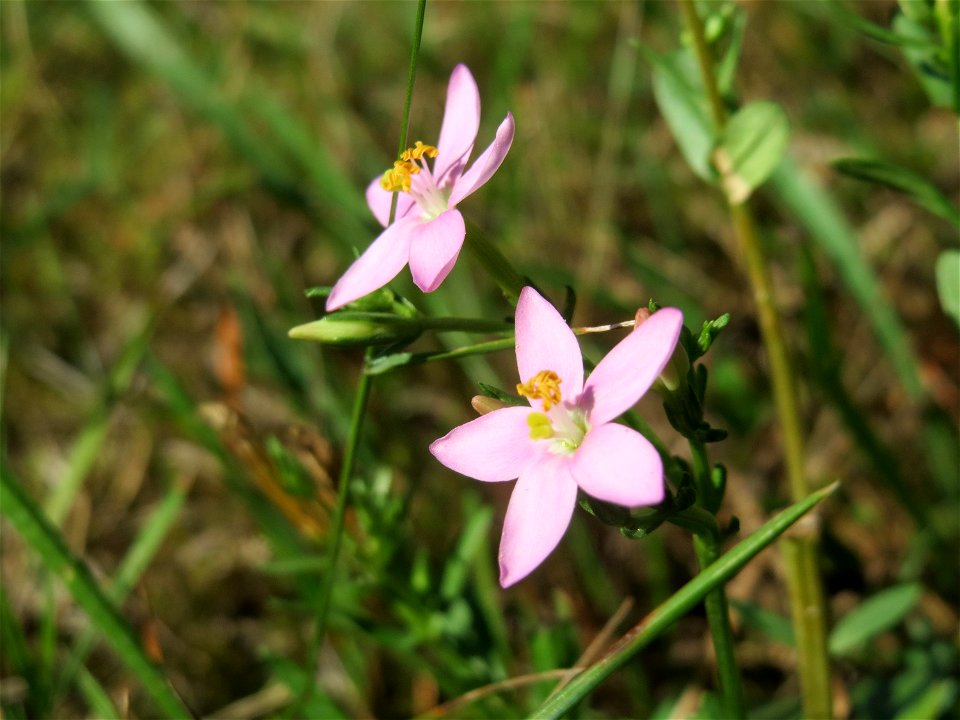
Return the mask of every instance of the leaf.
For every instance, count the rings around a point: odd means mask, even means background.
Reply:
[[[919,584],[910,583],[887,588],[866,600],[838,621],[830,634],[828,642],[830,653],[834,655],[846,655],[873,637],[897,625],[918,602],[923,591]]]
[[[960,327],[960,250],[948,250],[941,253],[937,259],[935,269],[937,289],[941,305],[945,313],[952,317]]]
[[[831,164],[840,172],[858,179],[882,185],[902,192],[910,197],[914,202],[960,228],[960,211],[928,180],[910,171],[891,163],[866,159],[846,158],[836,160]]]
[[[743,202],[770,176],[781,160],[789,137],[789,124],[785,114],[779,105],[773,102],[763,101],[748,104],[731,117],[722,133],[718,144],[712,155],[714,165],[720,173],[723,187],[731,203],[738,204]]]
[[[579,674],[565,687],[555,694],[531,715],[537,718],[558,718],[579,702],[607,678],[700,602],[707,594],[727,581],[763,549],[770,545],[795,522],[840,486],[835,482],[782,511],[756,531],[722,556],[655,609],[618,641],[604,657]]]
[[[695,85],[698,77],[693,66],[693,59],[688,51],[678,51],[665,56],[648,51],[643,51],[644,56],[654,66],[652,79],[655,100],[681,151],[694,173],[709,183],[715,182],[716,175],[710,163],[710,154],[715,140],[713,127],[708,115],[704,92]]]

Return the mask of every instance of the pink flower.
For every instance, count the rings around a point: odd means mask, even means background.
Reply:
[[[476,82],[467,67],[461,64],[452,71],[438,145],[434,147],[418,142],[404,153],[391,169],[371,183],[366,192],[368,206],[385,229],[335,284],[327,300],[326,309],[332,311],[387,284],[409,263],[414,282],[423,292],[431,292],[439,286],[454,266],[465,237],[464,219],[456,206],[490,179],[502,162],[512,143],[515,123],[509,113],[498,128],[495,139],[470,168],[465,169],[479,128],[480,100]],[[399,192],[395,221],[387,226],[394,192]],[[434,159],[432,169],[427,161],[428,157]]]
[[[575,508],[578,488],[598,499],[629,507],[658,504],[665,496],[662,463],[657,451],[641,434],[611,421],[635,404],[656,379],[674,352],[682,324],[682,313],[673,307],[659,310],[613,348],[584,383],[582,358],[577,339],[556,310],[531,287],[523,288],[516,310],[516,357],[521,382],[517,390],[529,400],[530,407],[508,407],[496,410],[458,427],[429,446],[435,458],[451,469],[480,481],[494,482],[518,479],[508,504],[499,551],[501,585],[506,588],[529,574],[552,552],[567,528]]]

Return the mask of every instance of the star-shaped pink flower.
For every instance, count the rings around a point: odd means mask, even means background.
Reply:
[[[611,421],[635,404],[661,373],[675,349],[682,325],[682,313],[674,308],[661,308],[613,348],[584,382],[583,362],[577,338],[556,310],[531,287],[523,288],[516,310],[516,357],[521,382],[517,390],[529,399],[530,407],[508,407],[496,410],[458,427],[429,446],[432,453],[444,466],[480,481],[493,482],[517,479],[506,513],[499,552],[501,585],[507,588],[534,570],[555,548],[571,520],[579,487],[594,498],[629,507],[658,504],[664,497],[663,465],[656,450],[640,433]]]
[[[419,142],[403,154],[392,170],[372,182],[366,192],[367,202],[374,215],[385,229],[335,284],[326,302],[326,311],[332,311],[385,285],[409,263],[414,282],[423,292],[431,292],[439,286],[453,268],[465,237],[464,218],[456,208],[458,203],[485,184],[500,166],[512,143],[515,123],[509,112],[500,125],[490,146],[466,169],[479,126],[480,100],[476,82],[465,65],[460,64],[453,70],[449,83],[444,116],[437,147],[427,146]],[[388,225],[393,192],[398,193],[395,221]],[[433,157],[432,169],[426,161]]]

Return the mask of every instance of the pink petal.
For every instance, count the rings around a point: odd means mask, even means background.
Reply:
[[[580,488],[593,497],[628,507],[657,504],[664,499],[664,485],[662,461],[656,449],[639,433],[622,425],[611,423],[591,428],[572,457],[570,469]]]
[[[522,291],[517,305],[515,317],[517,363],[521,382],[525,383],[542,370],[553,370],[561,378],[560,391],[564,399],[573,400],[579,395],[583,386],[583,370],[582,357],[576,337],[553,306],[531,287],[525,287]]]
[[[514,137],[514,120],[512,114],[508,114],[498,129],[494,140],[472,165],[456,182],[449,200],[450,205],[454,206],[487,182],[498,169],[510,148]]]
[[[616,417],[634,405],[656,379],[670,358],[677,343],[682,325],[682,312],[674,308],[663,308],[655,313],[614,347],[600,362],[588,379],[584,388],[584,396],[592,399],[592,411],[589,416],[591,424],[603,424]]]
[[[380,184],[381,176],[377,176],[368,186],[365,194],[369,208],[380,224],[385,227],[388,223],[393,197],[396,193],[398,197],[395,221],[404,217],[416,203],[410,194],[403,192],[394,193],[384,190]]]
[[[475,80],[465,65],[459,64],[454,68],[449,82],[443,121],[437,146],[438,154],[434,164],[434,174],[439,181],[455,180],[468,160],[479,127],[480,109],[480,100],[479,93]]]
[[[442,213],[433,220],[420,224],[415,231],[410,248],[410,261],[411,271],[415,284],[424,292],[432,292],[439,286],[453,268],[465,238],[465,229],[463,217],[457,209],[451,209]]]
[[[522,579],[538,566],[556,547],[568,526],[576,504],[577,486],[563,458],[549,455],[547,460],[530,465],[520,476],[511,496],[505,517],[499,553],[501,586],[505,588]]]
[[[414,217],[401,220],[386,228],[358,259],[353,263],[336,283],[327,299],[326,310],[330,312],[383,286],[393,279],[408,262],[413,232],[418,224],[418,219]]]
[[[492,482],[511,480],[518,477],[523,471],[538,455],[538,448],[530,438],[526,419],[531,410],[524,407],[507,407],[489,413],[456,428],[430,445],[430,451],[443,465],[459,473],[478,480]]]

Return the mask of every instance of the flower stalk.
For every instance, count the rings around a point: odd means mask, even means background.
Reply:
[[[737,241],[743,255],[757,310],[761,332],[770,364],[773,395],[783,439],[789,491],[794,502],[802,499],[807,491],[804,463],[803,435],[800,425],[796,387],[772,290],[772,285],[760,245],[755,222],[746,201],[738,203],[728,201],[730,216]],[[817,557],[818,539],[815,523],[810,532],[784,541],[783,546],[794,627],[797,639],[799,670],[805,716],[823,718],[832,717],[828,655],[827,651],[825,604]],[[702,23],[693,0],[682,0],[680,5],[691,36],[716,130],[721,132],[726,122],[726,111],[721,98]]]
[[[348,438],[338,480],[338,495],[331,523],[327,570],[317,607],[313,641],[308,650],[307,678],[295,708],[295,714],[301,714],[308,706],[314,695],[316,685],[314,681],[319,667],[320,652],[326,632],[334,585],[336,581],[336,570],[344,532],[350,480],[353,474],[355,459],[373,378],[365,372],[361,372],[355,396]],[[406,145],[411,102],[425,15],[426,0],[419,0],[418,4],[405,100],[402,117],[400,149]],[[394,198],[389,215],[392,223],[396,212],[396,199]],[[370,360],[371,351],[367,349],[365,359]]]

